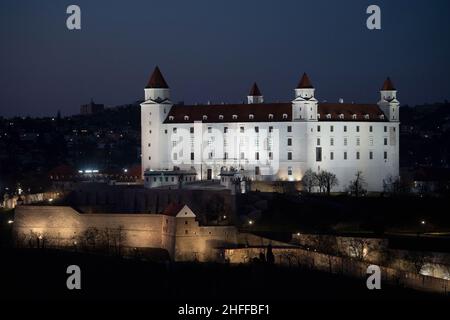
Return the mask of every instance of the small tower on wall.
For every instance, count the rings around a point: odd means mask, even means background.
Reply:
[[[389,77],[385,81],[380,91],[380,100],[378,104],[385,115],[386,119],[390,121],[399,121],[399,107],[400,103],[397,99],[397,91],[393,83]]]
[[[256,81],[251,88],[248,97],[247,95],[248,103],[249,104],[256,104],[263,103],[264,101],[263,97],[256,83]]]
[[[317,121],[317,117],[318,101],[314,96],[315,90],[307,74],[304,73],[299,82],[295,90],[295,98],[292,102],[292,117],[294,121]]]
[[[156,66],[145,88],[145,101],[141,103],[141,152],[142,174],[151,169],[162,169],[161,166],[166,160],[168,150],[164,144],[162,125],[172,106],[170,98],[170,90],[159,68]]]

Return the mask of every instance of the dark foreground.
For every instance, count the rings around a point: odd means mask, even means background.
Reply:
[[[180,263],[165,264],[58,251],[33,249],[1,249],[0,275],[2,284],[0,288],[3,299],[25,300],[132,300],[195,302],[205,301],[210,302],[239,301],[243,302],[262,301],[276,301],[371,300],[445,300],[443,296],[424,293],[402,288],[396,288],[382,284],[382,290],[367,290],[365,280],[357,280],[335,275],[292,267],[286,268],[263,265],[249,265],[233,266],[218,264]],[[68,290],[66,286],[67,275],[66,270],[69,265],[78,265],[81,269],[81,290]]]

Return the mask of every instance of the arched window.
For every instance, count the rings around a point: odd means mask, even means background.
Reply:
[[[273,119],[274,115],[273,114],[269,114],[268,117],[270,120]]]
[[[253,114],[249,114],[249,119],[252,120],[254,119],[254,115]]]
[[[224,118],[224,116],[223,115],[219,115],[219,120],[223,120]]]
[[[239,117],[238,116],[234,114],[233,116],[232,114],[232,119],[235,120]]]
[[[203,115],[202,119],[205,120],[207,120],[208,116],[207,118],[207,115]]]
[[[169,120],[172,121],[174,120],[174,117],[173,116],[169,116]]]
[[[189,116],[185,115],[184,118],[185,121],[188,121],[189,120]]]
[[[287,114],[283,114],[282,118],[283,116],[283,119],[287,119],[288,117],[288,115]]]

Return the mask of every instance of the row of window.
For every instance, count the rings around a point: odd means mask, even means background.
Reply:
[[[360,126],[359,125],[355,126],[355,132],[360,132]],[[330,132],[334,132],[334,125],[329,126]],[[321,132],[321,126],[319,125],[317,125],[317,132]],[[347,132],[347,125],[343,126],[343,131],[346,132]],[[369,132],[373,132],[373,126],[369,126]],[[387,126],[384,126],[384,132],[387,132]],[[395,127],[393,127],[393,131],[395,132]]]
[[[254,120],[254,114],[249,114],[248,117],[249,120]],[[237,114],[233,114],[232,117],[233,120],[237,120],[238,119],[238,115]],[[183,117],[184,121],[189,121],[190,117],[187,115],[186,115]],[[203,121],[207,121],[208,119],[208,115],[203,115],[202,118]],[[274,118],[274,114],[268,114],[268,119],[271,120]],[[283,119],[288,119],[288,114],[284,113],[282,116]],[[173,116],[169,116],[169,121],[171,121],[175,120],[175,117]],[[224,120],[224,115],[219,115],[218,118],[220,120]]]
[[[187,176],[185,177],[180,177],[176,180],[180,181],[184,181],[189,182],[196,181],[196,177],[194,176]],[[157,182],[158,180],[161,182],[166,181],[164,182],[169,182],[169,177],[153,177],[153,182]],[[171,176],[170,179],[171,182],[175,182],[175,177]],[[149,182],[151,178],[147,177],[145,178],[146,182]]]
[[[346,137],[344,137],[343,144],[345,146],[349,145],[348,144],[348,138]],[[388,144],[388,138],[384,136],[383,141],[384,145],[387,146]],[[369,137],[369,145],[372,146],[374,142],[373,137]],[[356,146],[360,146],[360,142],[361,142],[359,137],[357,137],[356,140]],[[330,139],[330,146],[334,146],[334,139],[332,136]],[[319,146],[321,145],[321,138],[317,138],[316,144]],[[292,145],[292,142],[290,138],[288,138],[287,145],[290,146]]]
[[[319,146],[317,149],[316,147],[316,161],[318,162],[322,161],[322,150]],[[362,159],[361,158],[361,153],[358,151],[356,151],[355,155],[355,159],[358,160]],[[373,160],[374,155],[373,151],[369,151],[368,158],[369,160]],[[347,151],[344,151],[343,154],[343,160],[348,160],[348,155]],[[333,151],[331,151],[330,154],[330,160],[334,160],[335,159],[334,155],[335,155]],[[386,160],[387,160],[387,151],[384,151],[383,154],[383,159]]]

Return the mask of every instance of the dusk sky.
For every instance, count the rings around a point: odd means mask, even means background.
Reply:
[[[258,83],[266,101],[289,101],[293,99],[293,91],[302,73],[307,71],[316,89],[316,96],[319,100],[376,103],[379,97],[378,91],[387,75],[391,76],[399,91],[398,96],[401,103],[411,105],[450,99],[450,4],[449,0],[435,1],[414,0],[376,1],[355,0],[335,1],[260,1],[111,1],[69,1],[1,0],[0,5],[0,116],[40,116],[55,115],[59,108],[64,116],[78,113],[80,105],[88,102],[92,98],[97,102],[112,106],[134,102],[143,98],[144,88],[155,65],[159,66],[172,91],[172,100],[189,103],[222,102],[238,102],[244,99],[254,81]],[[366,7],[374,3],[381,7],[382,30],[371,31],[366,28]],[[66,28],[66,7],[75,3],[81,7],[81,31],[71,31]]]

